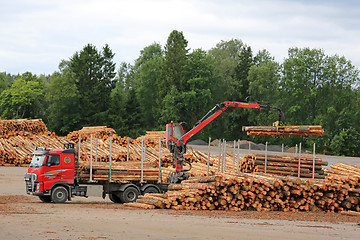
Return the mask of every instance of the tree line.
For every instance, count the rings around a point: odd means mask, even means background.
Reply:
[[[207,51],[200,49],[191,50],[182,32],[175,30],[170,33],[165,46],[154,43],[142,49],[138,58],[132,63],[121,62],[117,70],[111,46],[106,45],[99,49],[90,43],[59,64],[59,70],[50,75],[37,76],[29,72],[13,75],[4,72],[0,74],[0,112],[2,119],[27,118],[42,118],[50,129],[61,136],[85,126],[105,125],[114,128],[120,136],[137,137],[149,130],[165,130],[165,124],[171,122],[185,122],[184,127],[188,130],[215,105],[224,101],[242,101],[257,102],[279,107],[285,112],[285,125],[321,125],[325,130],[324,136],[275,138],[271,137],[249,137],[240,129],[246,125],[270,125],[278,119],[278,112],[253,109],[230,108],[195,136],[204,140],[222,138],[229,140],[244,139],[272,144],[284,143],[288,147],[300,142],[309,150],[314,142],[317,146],[317,151],[329,154],[360,156],[359,115],[360,115],[359,70],[343,56],[326,54],[323,49],[299,48],[289,48],[287,57],[280,63],[265,49],[254,53],[250,47],[240,39],[219,42],[216,46]]]

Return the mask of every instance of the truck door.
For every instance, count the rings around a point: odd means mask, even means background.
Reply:
[[[44,189],[49,190],[54,184],[55,183],[59,181],[62,181],[62,170],[60,164],[60,155],[48,155],[46,159],[46,162],[43,167],[44,167],[44,172],[42,175],[44,178]]]

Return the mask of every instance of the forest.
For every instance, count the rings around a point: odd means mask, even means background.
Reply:
[[[278,120],[278,111],[251,109],[230,108],[201,131],[193,138],[206,140],[222,138],[228,140],[247,139],[258,143],[281,144],[291,147],[301,142],[308,150],[316,143],[316,152],[337,155],[360,156],[360,106],[359,71],[345,56],[327,55],[323,49],[300,48],[296,47],[288,49],[288,55],[279,63],[266,49],[256,52],[239,38],[220,42],[210,50],[188,49],[188,43],[182,31],[173,30],[169,35],[165,47],[155,42],[141,50],[138,58],[132,63],[114,63],[115,54],[107,44],[100,49],[92,44],[88,44],[68,58],[59,62],[59,69],[50,75],[37,75],[27,72],[20,74],[0,73],[0,111],[1,119],[42,118],[49,129],[61,136],[85,126],[107,126],[115,129],[119,136],[137,137],[150,130],[165,130],[165,124],[171,122],[185,122],[183,126],[188,130],[212,108],[217,104],[225,101],[256,102],[279,107],[285,114],[284,125],[321,125],[325,131],[323,136],[304,137],[298,136],[280,138],[268,137],[249,137],[242,130],[242,126],[269,125]]]

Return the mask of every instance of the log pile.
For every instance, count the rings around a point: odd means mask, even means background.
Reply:
[[[265,163],[266,162],[266,173],[268,173],[283,176],[298,176],[299,164],[299,156],[279,155],[267,155],[267,162],[265,160],[266,158],[264,154],[246,154],[240,163],[239,170],[246,173],[265,172]],[[314,167],[314,178],[320,179],[324,179],[326,175],[322,167],[329,164],[320,158],[315,158],[315,162],[313,166],[313,157],[306,156],[301,156],[300,161],[300,177],[307,178],[312,178],[313,167]]]
[[[285,178],[279,178],[269,175],[244,174],[240,177],[234,177],[228,178],[224,176],[214,176],[210,178],[195,178],[176,186],[170,185],[168,189],[178,189],[176,190],[171,190],[164,194],[157,194],[145,195],[139,199],[136,203],[131,204],[131,206],[143,207],[149,205],[158,208],[167,208],[180,210],[184,209],[189,210],[225,210],[238,211],[245,210],[268,211],[302,211],[321,210],[331,212],[341,212],[345,210],[359,211],[360,190],[356,189],[349,189],[338,184],[328,183],[324,181],[309,180]]]
[[[332,165],[329,167],[331,168],[326,170],[327,175],[326,179],[330,182],[347,186],[349,188],[351,188],[360,189],[360,167],[354,165],[342,163],[337,163],[339,164]]]
[[[62,145],[59,141],[59,138],[53,133],[49,132],[44,123],[41,119],[25,120],[27,119],[19,119],[15,120],[0,120],[0,166],[26,166],[31,160],[31,154],[36,146],[44,146],[48,147],[57,148],[62,147]]]
[[[54,135],[53,133],[49,132],[44,122],[40,119],[26,120],[28,119],[16,119],[14,120],[0,120],[0,138],[4,138],[7,139],[11,137],[12,136],[27,136],[31,137],[33,135],[49,135],[53,134]]]
[[[141,161],[128,161],[130,162],[116,163],[112,163],[111,170],[111,182],[136,181],[141,181]],[[106,181],[110,179],[110,167],[109,163],[92,163],[92,180],[99,181]],[[155,166],[148,163],[143,163],[143,180],[146,181],[154,182],[158,181],[159,173],[159,169]],[[79,161],[79,177],[82,182],[86,182],[90,180],[90,162]]]
[[[278,127],[272,126],[243,126],[242,129],[243,131],[247,132],[247,135],[265,136],[270,135],[275,136],[279,136],[300,135],[304,136],[317,135],[323,135],[324,131],[321,127],[322,126],[313,126],[303,125],[301,126],[282,126]]]

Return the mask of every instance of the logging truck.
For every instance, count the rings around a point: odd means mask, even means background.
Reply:
[[[115,182],[111,181],[111,164],[108,169],[110,176],[109,180],[97,181],[86,180],[79,176],[79,163],[73,143],[65,143],[63,149],[54,149],[38,148],[33,152],[33,156],[27,172],[24,177],[26,185],[26,190],[27,194],[38,196],[42,202],[46,202],[63,203],[75,196],[87,197],[87,189],[89,185],[102,185],[102,195],[104,199],[108,194],[110,199],[115,203],[126,203],[136,201],[138,195],[149,193],[161,193],[167,191],[168,184],[157,181],[146,181],[142,177],[140,181],[129,181]]]

